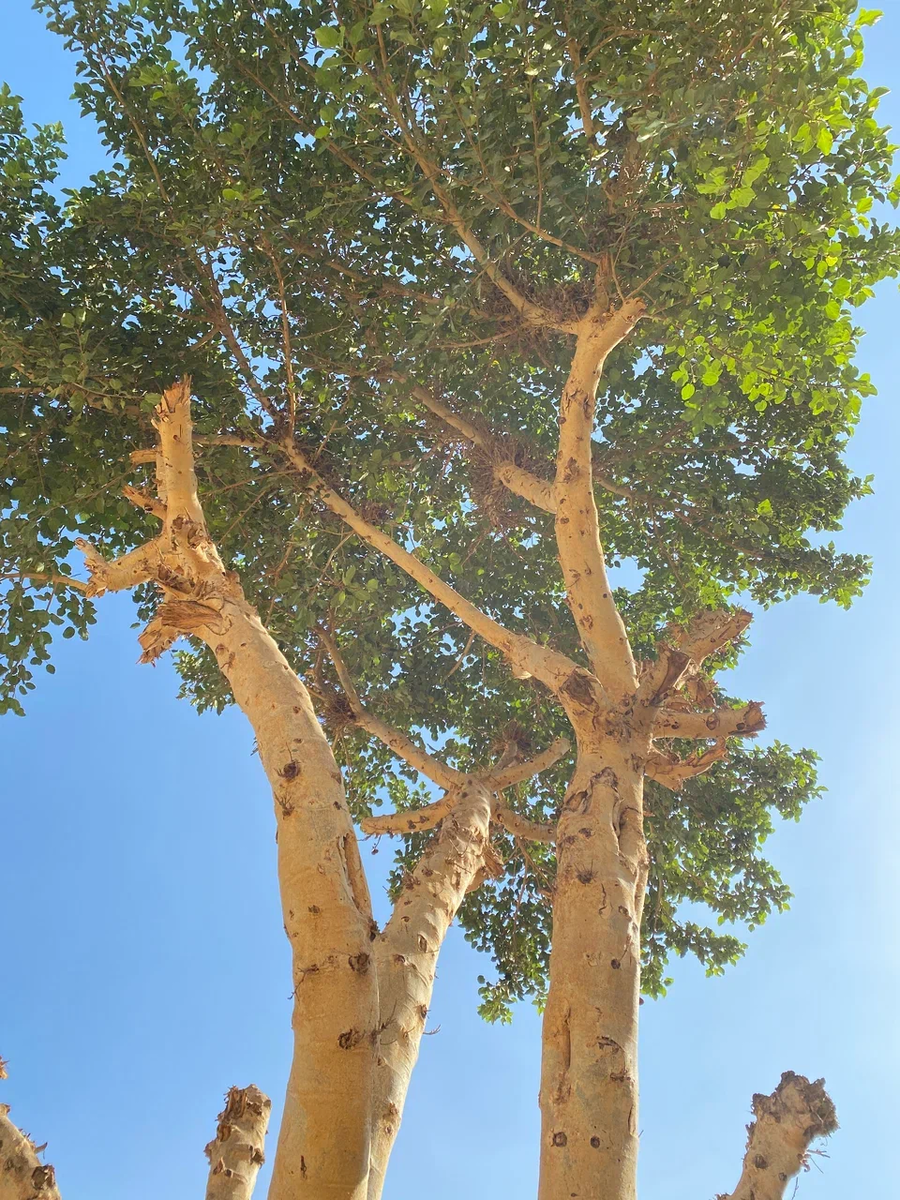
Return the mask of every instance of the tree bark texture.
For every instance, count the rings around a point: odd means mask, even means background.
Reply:
[[[264,1161],[264,1145],[271,1109],[271,1101],[254,1084],[245,1089],[231,1088],[227,1094],[225,1107],[219,1116],[215,1139],[205,1147],[210,1163],[206,1200],[250,1200],[255,1186],[259,1170]]]
[[[581,753],[566,796],[557,834],[557,874],[547,1008],[544,1017],[540,1101],[542,1122],[539,1200],[634,1200],[638,1146],[638,1097],[637,1042],[640,983],[640,925],[648,862],[642,827],[642,768],[633,764],[634,749],[627,744],[610,743]]]
[[[785,1072],[772,1095],[754,1095],[752,1104],[755,1121],[748,1126],[748,1139],[741,1177],[733,1194],[720,1196],[717,1200],[782,1200],[789,1182],[802,1169],[808,1167],[810,1147],[816,1139],[828,1136],[838,1128],[835,1107],[824,1088],[824,1080],[811,1081],[792,1072]]]
[[[38,1156],[39,1150],[28,1136],[21,1132],[9,1118],[9,1106],[0,1103],[0,1200],[60,1200],[53,1167],[41,1162]]]

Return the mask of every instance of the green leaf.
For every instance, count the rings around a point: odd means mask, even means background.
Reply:
[[[335,49],[339,48],[343,45],[344,37],[344,31],[342,26],[323,26],[315,31],[315,37],[319,46],[326,49]]]

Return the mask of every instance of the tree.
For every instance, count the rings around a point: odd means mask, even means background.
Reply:
[[[178,658],[186,692],[200,707],[236,701],[251,720],[276,803],[282,897],[296,974],[295,1055],[270,1195],[379,1197],[448,924],[458,914],[472,941],[494,953],[499,979],[483,986],[485,1015],[504,1017],[511,1001],[532,993],[544,1007],[540,1197],[633,1197],[637,1148],[637,1016],[641,984],[659,994],[667,953],[693,951],[716,972],[743,951],[737,939],[692,923],[679,901],[700,899],[727,920],[760,921],[789,894],[757,849],[775,810],[793,817],[816,791],[812,754],[733,748],[765,726],[760,704],[730,698],[715,677],[738,656],[750,617],[740,603],[767,604],[806,590],[847,605],[865,580],[867,563],[818,539],[866,487],[840,457],[871,383],[855,369],[852,310],[899,268],[897,236],[870,215],[875,201],[896,200],[886,136],[873,116],[879,95],[860,79],[862,17],[847,0],[597,4],[241,4],[227,0],[45,0],[55,27],[81,55],[81,102],[99,120],[116,162],[61,206],[50,191],[56,133],[27,138],[13,98],[4,97],[2,360],[6,374],[7,705],[15,710],[49,648],[52,626],[85,633],[103,590],[136,588],[148,660],[189,637]],[[781,1195],[814,1138],[835,1125],[823,1088],[789,1074],[757,1111],[737,1196]],[[367,832],[405,834],[389,926],[374,929],[352,818]],[[89,579],[71,574],[74,548],[85,554]],[[370,815],[385,788],[397,812]]]

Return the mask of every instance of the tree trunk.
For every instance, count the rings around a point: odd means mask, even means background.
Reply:
[[[640,919],[648,865],[642,823],[643,756],[638,748],[611,740],[581,751],[559,823],[557,845],[558,864],[548,1000],[544,1019],[541,1088],[542,1137],[539,1200],[635,1200],[638,1147],[637,1031],[640,982]]]
[[[485,786],[471,778],[463,786],[432,849],[424,853],[397,900],[392,917],[375,944],[381,1012],[373,1117],[373,1133],[368,1200],[380,1200],[388,1159],[396,1139],[412,1071],[417,1060],[432,994],[438,958],[445,935],[468,890],[478,885],[480,872],[492,870],[493,856],[489,842],[491,795]]]
[[[216,622],[197,631],[212,649],[256,735],[260,756],[273,792],[277,819],[278,867],[284,924],[292,948],[294,989],[294,1051],[269,1197],[274,1200],[364,1200],[367,1191],[370,1122],[378,1006],[377,982],[372,960],[373,923],[368,892],[339,770],[304,687],[251,607],[239,598],[226,600]]]

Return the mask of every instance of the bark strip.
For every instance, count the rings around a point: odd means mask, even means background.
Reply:
[[[265,1160],[264,1145],[271,1109],[271,1101],[258,1087],[251,1085],[243,1090],[233,1086],[226,1095],[226,1105],[219,1115],[215,1139],[206,1146],[205,1151],[210,1162],[210,1170],[205,1200],[250,1200],[255,1186],[259,1170]]]
[[[831,1135],[838,1127],[835,1108],[820,1079],[812,1083],[805,1077],[786,1071],[772,1095],[755,1094],[752,1104],[755,1121],[748,1126],[748,1138],[742,1174],[736,1189],[730,1194],[721,1194],[716,1200],[781,1200],[791,1179],[802,1169],[808,1168],[810,1147],[815,1140]]]

